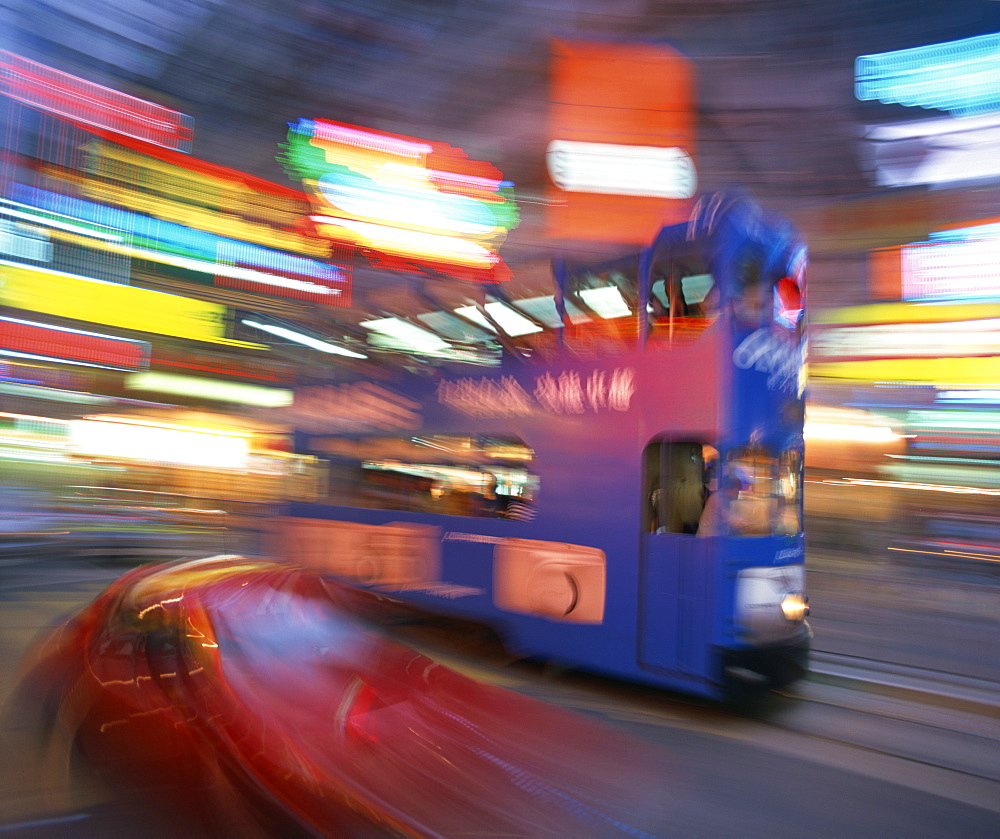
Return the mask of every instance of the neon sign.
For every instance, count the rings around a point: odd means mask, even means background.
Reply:
[[[31,217],[47,227],[54,222],[47,215],[58,214],[60,227],[79,234],[93,236],[89,227],[95,225],[114,234],[104,233],[103,238],[111,240],[109,244],[103,245],[95,241],[91,247],[122,251],[132,256],[214,275],[216,285],[329,305],[349,306],[350,274],[346,266],[340,266],[227,238],[180,224],[15,183],[11,192],[22,202],[20,215]]]
[[[77,122],[101,128],[171,149],[190,151],[193,138],[193,119],[179,112],[70,75],[6,51],[0,50],[0,92],[31,107]]]
[[[106,142],[95,141],[87,145],[86,176],[78,188],[83,196],[224,236],[320,257],[329,256],[329,242],[316,237],[305,223],[311,206],[304,193],[244,173],[164,150],[155,157],[125,140],[97,132]],[[58,178],[62,173],[46,170],[47,175]]]
[[[422,267],[469,278],[493,281],[504,278],[506,269],[496,250],[519,220],[510,185],[491,164],[469,160],[463,152],[448,145],[417,140],[323,120],[302,119],[292,125],[280,159],[291,176],[300,179],[311,193],[316,211],[312,217],[321,235],[362,248],[375,262],[391,267]]]
[[[858,56],[855,66],[855,90],[857,98],[948,111],[959,117],[973,116],[1000,109],[1000,88],[997,84],[997,77],[1000,72],[1000,32],[954,41],[878,54]]]

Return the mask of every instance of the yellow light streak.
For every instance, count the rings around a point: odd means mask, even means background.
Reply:
[[[844,440],[861,442],[882,443],[892,442],[900,438],[889,427],[877,426],[867,426],[844,423],[836,423],[807,421],[804,426],[803,436],[807,439]]]
[[[893,547],[891,546],[887,549],[899,552],[904,552],[942,556],[946,556],[950,555],[974,558],[994,562],[1000,562],[1000,558],[994,558],[983,555],[975,554],[964,554],[956,552],[943,551],[933,551]]]
[[[985,356],[983,357],[891,359],[872,359],[838,362],[809,362],[809,376],[819,378],[853,379],[861,381],[900,382],[932,384],[940,388],[956,386],[979,385],[996,385],[1000,380],[1000,356]]]
[[[1000,490],[961,486],[873,480],[859,479],[844,479],[840,480],[824,480],[823,483],[836,484],[842,484],[915,490],[944,492],[948,493],[993,496],[1000,496]]]
[[[230,429],[224,429],[200,426],[193,426],[162,422],[131,417],[108,415],[91,415],[84,419],[93,421],[117,423],[155,428],[186,431],[211,434],[216,436],[248,438],[254,436],[252,432],[247,432]]]

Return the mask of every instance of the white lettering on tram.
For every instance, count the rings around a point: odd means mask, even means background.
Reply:
[[[415,592],[448,599],[456,599],[460,597],[476,596],[486,594],[485,589],[481,588],[448,583],[423,583],[419,584],[408,584],[401,586],[397,585],[390,587],[380,587],[380,589],[393,592],[404,591]]]
[[[800,345],[796,342],[784,339],[784,336],[774,334],[770,329],[765,327],[757,330],[745,338],[733,352],[733,363],[741,369],[751,369],[768,374],[767,385],[768,389],[795,390],[797,386],[802,352]]]
[[[545,373],[535,378],[533,391],[529,394],[513,377],[468,379],[439,382],[437,390],[438,401],[469,416],[486,417],[524,416],[539,409],[556,414],[578,414],[606,411],[627,412],[636,389],[634,368],[616,368],[612,370],[597,370],[585,375],[575,371],[564,371],[557,374]]]
[[[480,543],[495,544],[502,544],[504,540],[503,537],[497,537],[480,534],[449,531],[444,534],[442,541],[456,541]]]
[[[523,416],[533,412],[534,404],[530,396],[513,377],[503,377],[499,380],[484,378],[477,379],[467,378],[450,381],[441,381],[437,388],[438,401],[467,415],[476,417],[497,416]]]

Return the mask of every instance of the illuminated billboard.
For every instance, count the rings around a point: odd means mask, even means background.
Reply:
[[[193,120],[182,113],[70,75],[6,51],[0,50],[0,92],[33,108],[76,122],[104,129],[171,149],[190,151],[193,138]]]
[[[694,158],[693,72],[691,63],[674,49],[659,44],[556,41],[552,48],[546,160],[551,183],[546,190],[547,235],[557,238],[637,244],[648,242],[663,225],[686,220],[698,182]]]
[[[301,119],[292,125],[280,159],[291,177],[301,180],[313,198],[313,220],[320,234],[358,248],[374,263],[392,268],[428,270],[469,279],[489,281],[504,280],[509,272],[496,251],[519,219],[511,186],[491,164],[469,159],[459,148],[324,120]]]
[[[0,262],[0,304],[20,309],[127,329],[225,345],[260,348],[264,345],[226,339],[226,307],[217,304],[162,292],[86,278],[39,268]]]

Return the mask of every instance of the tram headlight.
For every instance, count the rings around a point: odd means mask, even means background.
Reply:
[[[801,634],[808,611],[808,601],[805,594],[805,575],[802,563],[785,566],[770,566],[746,568],[739,570],[735,595],[735,618],[741,634],[746,640],[759,645],[776,644],[794,640]]]
[[[808,603],[808,597],[804,594],[800,592],[788,592],[782,599],[780,603],[780,607],[786,620],[797,622],[801,622],[809,615],[810,609]]]

